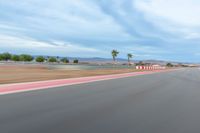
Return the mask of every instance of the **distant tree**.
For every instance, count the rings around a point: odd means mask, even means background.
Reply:
[[[60,60],[64,63],[69,63],[69,62],[68,58],[63,58]]]
[[[173,64],[169,63],[167,63],[166,66],[169,67],[173,67]]]
[[[113,60],[115,63],[116,59],[116,58],[119,53],[117,50],[112,50],[111,55],[112,53]]]
[[[133,55],[130,53],[127,54],[128,59],[128,63],[130,66],[130,59],[133,58]]]
[[[139,65],[144,65],[146,64],[141,61],[140,61],[136,64]]]
[[[20,61],[23,61],[28,62],[33,60],[33,57],[31,55],[25,54],[21,54],[20,57]]]
[[[38,56],[37,58],[36,56],[36,62],[44,62],[45,60],[46,59],[42,56]]]
[[[20,56],[18,55],[12,55],[11,60],[14,61],[20,61]]]
[[[80,60],[76,59],[72,62],[75,63],[76,63],[76,64],[80,62],[78,61]]]
[[[1,56],[1,60],[3,60],[7,61],[11,59],[12,55],[10,53],[6,52],[7,53],[2,53]]]
[[[3,60],[3,56],[4,55],[0,54],[0,61]]]
[[[55,57],[51,57],[47,60],[50,62],[57,62],[57,59]]]

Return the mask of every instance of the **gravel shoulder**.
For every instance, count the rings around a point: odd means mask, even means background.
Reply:
[[[0,65],[0,84],[15,83],[25,82],[38,81],[46,80],[59,79],[69,78],[84,77],[89,76],[104,75],[113,74],[126,73],[130,72],[139,71],[132,68],[128,69],[107,69],[89,70],[72,70],[54,69],[50,69],[46,66],[42,65]]]

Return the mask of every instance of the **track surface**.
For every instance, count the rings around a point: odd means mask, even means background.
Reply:
[[[195,68],[196,69],[185,69],[162,73],[158,73],[133,77],[96,82],[70,86],[41,90],[19,93],[0,96],[0,133],[200,133],[200,70]]]

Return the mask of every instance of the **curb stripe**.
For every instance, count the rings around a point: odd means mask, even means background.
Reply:
[[[0,95],[10,94],[14,93],[25,92],[29,91],[45,89],[57,87],[73,85],[80,84],[88,83],[92,82],[108,80],[115,79],[130,77],[135,76],[150,74],[162,72],[166,72],[171,71],[173,70],[158,70],[156,71],[151,71],[137,72],[120,74],[108,75],[95,76],[78,78],[65,79],[61,79],[44,81],[31,82],[21,83],[10,84],[0,85]],[[172,69],[174,70],[176,69]]]

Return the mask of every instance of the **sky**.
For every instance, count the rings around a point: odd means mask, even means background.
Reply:
[[[111,58],[110,50],[115,49],[120,52],[118,58],[126,58],[127,53],[132,53],[137,60],[144,59],[151,59],[175,61],[188,62],[200,62],[200,7],[200,0],[55,0],[0,0],[0,52],[10,52],[16,54],[20,54],[24,53],[28,54],[37,55],[63,56],[70,57],[96,57]]]

